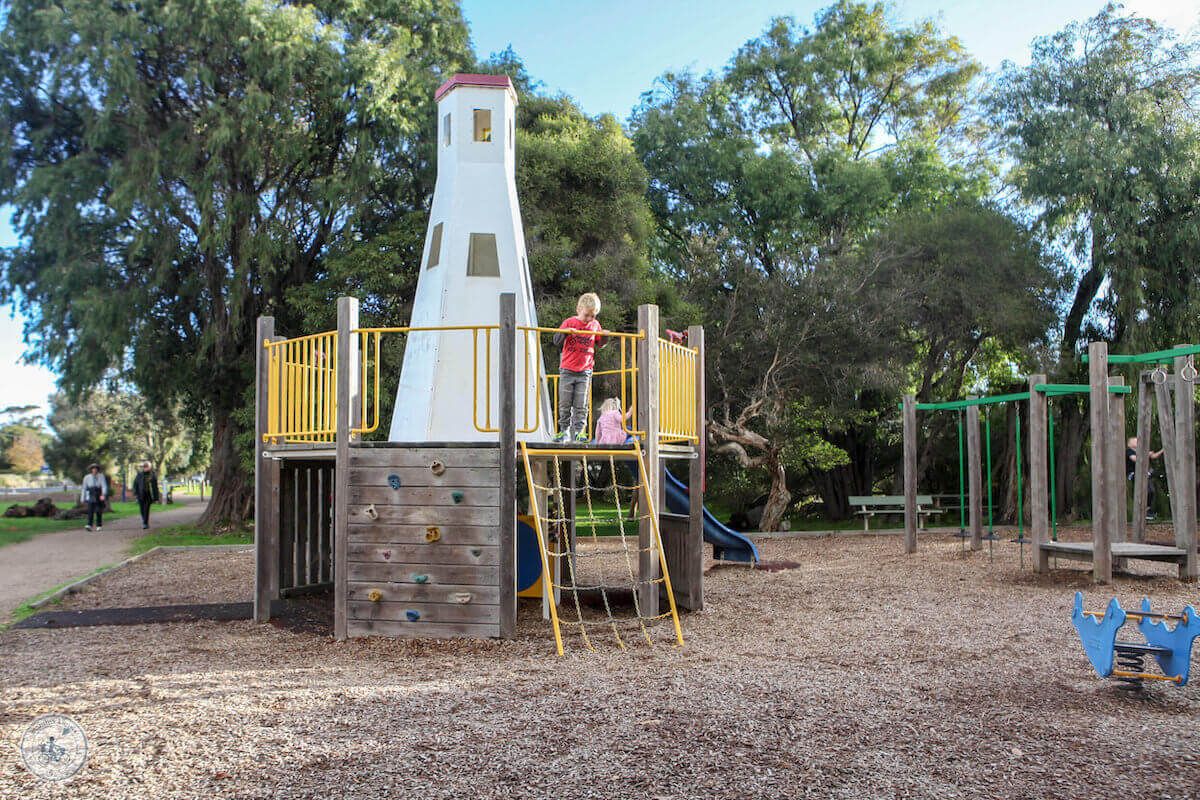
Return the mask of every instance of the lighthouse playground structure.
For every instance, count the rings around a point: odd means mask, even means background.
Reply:
[[[361,328],[356,298],[339,299],[337,330],[283,338],[269,316],[258,319],[256,454],[256,621],[269,620],[273,604],[298,595],[332,592],[334,637],[515,637],[519,597],[541,605],[562,655],[566,630],[586,646],[683,641],[678,612],[703,608],[702,546],[708,540],[721,560],[755,562],[755,545],[714,520],[703,507],[704,331],[689,327],[685,343],[661,337],[657,306],[639,306],[636,330],[603,333],[619,367],[595,373],[619,392],[627,444],[550,443],[556,432],[553,382],[546,363],[555,333],[581,334],[538,325],[515,188],[513,121],[517,99],[508,78],[459,74],[438,89],[438,176],[410,326]],[[405,348],[388,441],[379,441],[385,341],[403,336]],[[665,470],[671,464],[687,485]]]

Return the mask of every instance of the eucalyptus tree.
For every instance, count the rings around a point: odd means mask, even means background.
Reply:
[[[65,387],[93,384],[110,369],[126,374],[153,403],[180,401],[212,420],[212,498],[206,521],[243,520],[250,509],[250,479],[237,444],[248,453],[256,316],[274,313],[285,332],[299,317],[286,294],[320,275],[332,243],[368,230],[381,209],[417,209],[426,201],[433,91],[446,74],[470,62],[467,29],[453,0],[313,0],[286,4],[259,0],[186,0],[160,3],[16,0],[5,3],[0,45],[0,130],[5,158],[0,171],[0,202],[11,204],[20,244],[3,256],[3,293],[26,313],[31,355],[61,371]]]

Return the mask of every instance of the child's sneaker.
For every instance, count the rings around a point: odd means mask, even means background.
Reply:
[[[91,532],[93,531],[93,529],[91,525],[86,525],[85,528],[86,531]]]
[[[575,435],[574,440],[577,443],[589,443],[590,439],[588,435],[584,432],[580,432]]]
[[[551,439],[551,443],[566,443],[568,435],[566,432],[560,432],[554,435]]]

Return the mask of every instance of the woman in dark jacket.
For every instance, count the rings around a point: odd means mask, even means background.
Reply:
[[[160,496],[158,483],[149,461],[141,463],[141,468],[133,483],[133,492],[138,502],[143,524],[143,529],[148,529],[150,505],[160,501]]]

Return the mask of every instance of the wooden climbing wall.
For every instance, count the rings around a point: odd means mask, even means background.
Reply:
[[[501,601],[513,602],[511,588],[506,599],[501,592],[500,510],[501,506],[500,451],[496,446],[451,447],[378,445],[357,445],[350,450],[346,489],[348,493],[347,580],[347,636],[432,637],[500,637]]]

